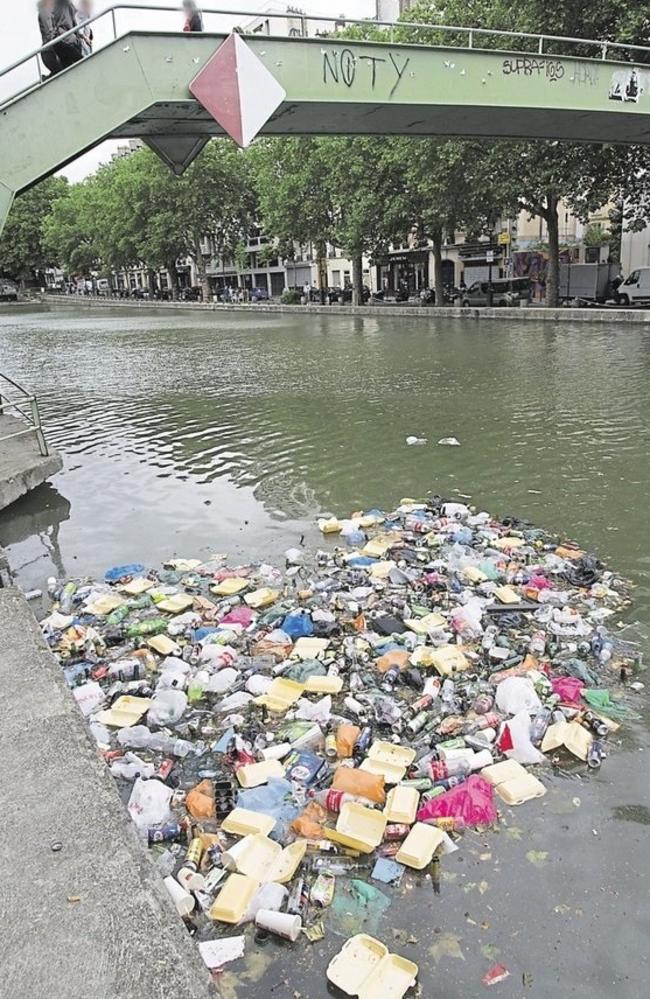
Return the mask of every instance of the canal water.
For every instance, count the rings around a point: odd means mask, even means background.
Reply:
[[[643,639],[650,624],[650,336],[649,327],[377,317],[282,315],[7,307],[0,310],[0,370],[39,393],[48,441],[65,454],[64,472],[0,516],[0,538],[24,588],[42,587],[48,575],[96,574],[121,560],[157,564],[167,556],[229,552],[231,559],[276,559],[302,538],[315,546],[314,516],[327,511],[339,513],[433,493],[466,498],[497,514],[515,514],[573,537],[636,582],[635,606],[628,619]],[[403,895],[399,890],[376,930],[389,947],[419,962],[423,997],[466,999],[484,994],[480,979],[494,960],[508,965],[511,977],[491,991],[505,997],[564,995],[581,999],[638,998],[648,989],[650,797],[646,761],[650,747],[647,700],[639,696],[641,720],[625,727],[615,751],[596,777],[555,777],[546,798],[516,810],[498,834],[464,836],[460,851],[444,861],[437,893],[426,880]],[[243,973],[225,976],[225,997],[269,996],[315,998],[328,994],[323,970],[343,940],[330,935],[296,954],[281,945],[249,946]],[[438,439],[454,435],[461,448],[437,446]],[[408,435],[428,438],[425,446],[406,447]]]

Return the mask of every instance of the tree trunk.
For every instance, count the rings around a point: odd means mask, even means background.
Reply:
[[[178,300],[179,294],[179,278],[175,260],[167,263],[167,269],[169,277],[172,300]]]
[[[352,304],[356,306],[363,304],[363,263],[362,254],[354,255],[352,263],[353,277],[353,285]]]
[[[147,276],[149,292],[151,299],[155,299],[156,290],[155,273],[153,269],[149,268],[147,271]]]
[[[319,242],[316,247],[317,259],[318,289],[319,287],[321,305],[325,304],[328,283],[327,280],[327,269],[326,246],[325,242]]]
[[[434,260],[434,278],[435,306],[440,307],[444,305],[444,291],[442,267],[442,233],[436,230],[432,235],[433,252]]]
[[[546,221],[548,230],[549,254],[546,289],[546,306],[554,308],[558,307],[560,303],[559,288],[559,231],[558,208],[558,198],[550,191],[547,196],[547,208]]]
[[[211,297],[211,291],[210,282],[207,273],[205,261],[201,249],[201,245],[198,239],[195,244],[195,251],[194,258],[197,274],[201,288],[203,302],[209,302]]]

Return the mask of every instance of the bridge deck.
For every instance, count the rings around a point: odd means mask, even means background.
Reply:
[[[246,36],[246,44],[283,87],[287,97],[261,130],[266,135],[321,134],[386,134],[484,136],[624,143],[650,143],[650,69],[620,62],[571,57],[341,40]],[[14,195],[109,137],[162,137],[168,144],[178,140],[186,150],[188,138],[222,134],[222,129],[192,97],[189,85],[225,40],[225,35],[131,32],[49,81],[0,108],[0,225]]]

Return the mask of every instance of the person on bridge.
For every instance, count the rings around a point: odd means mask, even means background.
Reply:
[[[85,59],[92,54],[94,37],[92,27],[87,23],[92,17],[93,13],[91,0],[79,0],[78,15],[77,21],[82,27],[78,34],[81,40],[82,54]]]
[[[183,0],[182,5],[186,15],[186,20],[183,29],[184,32],[203,32],[203,16],[197,5],[196,0]]]
[[[55,36],[53,21],[53,12],[54,0],[40,0],[37,4],[38,19],[40,32],[43,45],[54,40]],[[56,75],[62,68],[59,58],[53,46],[41,54],[41,58],[45,66],[49,71],[51,76]]]
[[[77,11],[71,0],[54,0],[53,11],[53,29],[55,38],[65,34],[77,26]],[[81,40],[77,34],[73,34],[58,43],[55,48],[62,69],[68,68],[83,58]]]

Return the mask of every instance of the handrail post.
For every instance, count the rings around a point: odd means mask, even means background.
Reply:
[[[40,452],[43,457],[47,457],[49,453],[46,441],[41,427],[40,416],[37,400],[33,396],[31,403],[32,418],[34,423],[34,428],[39,447]]]
[[[544,46],[544,36],[540,36],[539,38],[538,47],[538,52],[541,56],[543,54]]]
[[[113,6],[111,9],[111,14],[113,34],[113,39],[116,40],[117,38],[116,10]]]
[[[468,33],[468,48],[473,48],[473,41],[474,33],[472,29],[470,29]]]
[[[39,82],[41,82],[43,78],[43,71],[41,63],[41,58],[39,53],[37,53],[36,56],[37,73]]]
[[[606,42],[602,44],[601,51],[601,56],[602,60],[606,60],[607,56],[608,44]]]

